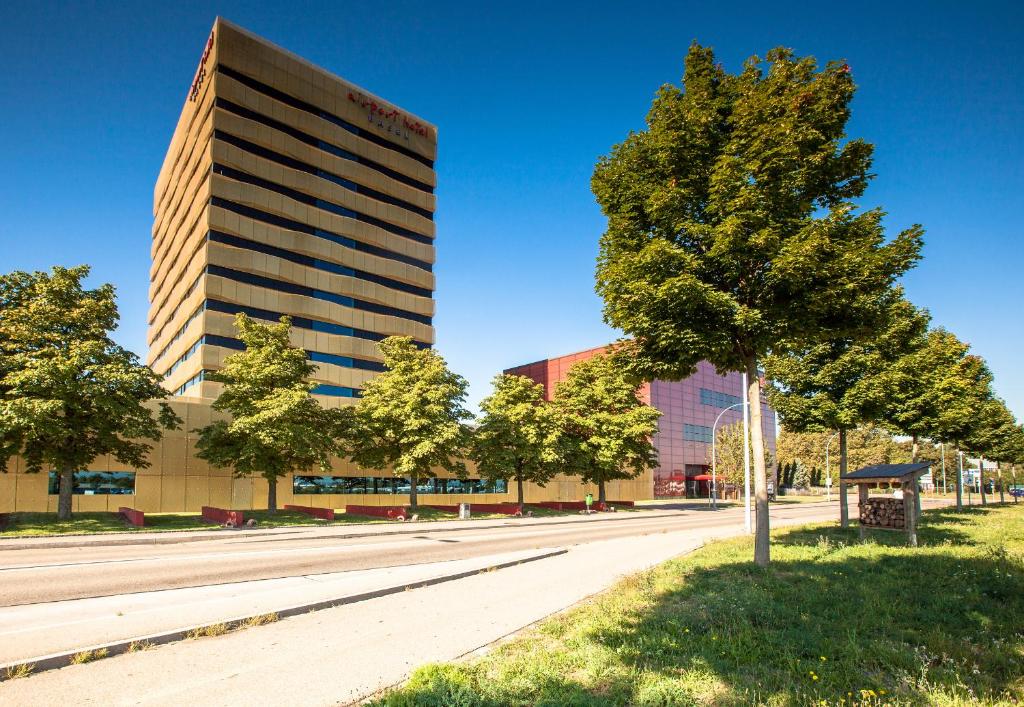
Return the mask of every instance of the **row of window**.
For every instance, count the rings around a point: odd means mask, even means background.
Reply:
[[[210,201],[211,206],[219,207],[248,218],[282,228],[312,235],[355,250],[413,266],[432,273],[433,267],[431,263],[380,247],[369,244],[344,236],[248,206],[242,205],[223,198],[214,196]]]
[[[154,365],[165,356],[171,346],[183,337],[188,327],[202,312],[204,308],[201,304],[186,320],[171,339],[164,346],[152,363]],[[163,331],[163,326],[154,338],[154,342],[159,339]],[[201,277],[196,280],[197,284]]]
[[[351,219],[369,224],[388,232],[427,245],[433,245],[433,239],[429,236],[361,213],[349,208],[305,193],[266,179],[215,162],[212,167],[213,173],[276,193],[298,202]]]
[[[186,381],[174,391],[173,395],[180,396],[193,386],[205,380],[206,374],[210,372],[204,369],[200,371]]]
[[[688,441],[701,442],[711,444],[713,439],[711,427],[686,423],[684,424],[683,435],[684,440]]]
[[[702,404],[724,409],[742,403],[741,397],[717,391],[701,388],[700,391],[700,401]]]
[[[352,337],[379,342],[389,335],[385,334],[363,330],[299,316],[291,316],[291,325],[295,327],[319,332]],[[279,321],[283,314],[278,312],[229,303],[214,299],[207,299],[200,308],[233,315],[242,312],[253,318],[275,322]],[[430,348],[430,344],[414,340],[415,345],[422,349]]]
[[[324,179],[355,193],[367,196],[383,203],[389,204],[411,212],[429,220],[433,220],[433,212],[402,199],[356,183],[347,178],[322,169],[221,130],[214,130],[214,138],[232,145],[244,151],[293,169]]]
[[[374,477],[302,476],[293,476],[293,494],[408,494],[411,489],[410,479],[391,477],[382,478]],[[73,495],[133,495],[135,491],[136,472],[76,471],[73,475]],[[418,481],[417,492],[427,494],[468,494],[507,493],[507,482],[503,480],[493,481],[482,479],[439,479],[425,478]],[[59,494],[59,480],[57,472],[51,470],[48,481],[48,495]]]
[[[211,241],[221,243],[234,247],[262,253],[327,272],[348,276],[382,285],[389,288],[428,298],[432,296],[431,290],[386,277],[315,258],[299,253],[217,231],[209,231],[207,238]]]
[[[371,132],[362,130],[357,126],[346,120],[261,82],[223,64],[218,64],[215,70],[228,76],[254,90],[300,110],[310,113],[347,130],[352,133],[378,145],[397,152],[417,161],[433,169],[434,161],[414,151]]]
[[[295,284],[221,266],[210,264],[205,269],[209,274],[260,287],[330,302],[355,309],[411,320],[429,326],[433,325],[431,317],[388,306]]]
[[[362,393],[360,389],[351,388],[326,384],[319,384],[312,389],[311,393],[315,395],[319,395],[341,397],[361,397]],[[203,369],[175,390],[172,395],[177,396],[181,396],[190,388],[194,385],[203,381],[214,371]]]
[[[261,124],[288,135],[304,143],[346,160],[358,163],[402,183],[424,192],[432,194],[434,190],[433,186],[397,171],[370,159],[355,154],[343,148],[315,137],[270,117],[222,98],[216,98],[215,106],[244,118]]]
[[[411,490],[410,479],[398,477],[385,477],[294,476],[293,481],[293,494],[408,494]],[[507,482],[503,480],[420,478],[417,484],[417,494],[468,494],[507,493]]]

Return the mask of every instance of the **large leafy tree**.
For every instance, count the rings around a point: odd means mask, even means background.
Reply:
[[[159,441],[163,430],[177,427],[181,422],[166,403],[159,403],[155,414],[144,402],[168,397],[159,377],[132,353],[115,344],[109,336],[119,319],[113,286],[106,284],[86,290],[81,281],[90,274],[88,265],[71,268],[55,267],[51,273],[19,271],[0,276],[0,467],[4,468],[12,455],[22,454],[28,472],[39,472],[45,464],[54,467],[59,479],[58,515],[62,520],[72,517],[73,474],[101,455],[110,454],[121,463],[139,468],[148,467],[149,441]]]
[[[981,411],[990,409],[992,375],[983,359],[970,353],[968,345],[942,327],[928,331],[921,346],[902,358],[896,368],[897,379],[890,393],[884,419],[897,432],[911,437],[913,441],[912,461],[918,461],[919,439],[926,438],[955,445],[978,439],[986,424]],[[956,475],[957,508],[962,508],[962,486],[960,476]]]
[[[814,59],[780,48],[769,51],[766,62],[751,57],[738,75],[728,74],[716,61],[711,49],[694,44],[687,55],[682,89],[666,85],[656,95],[643,130],[631,135],[597,163],[591,187],[608,221],[597,268],[597,290],[604,299],[606,320],[634,338],[638,347],[637,368],[647,377],[677,379],[690,375],[704,358],[721,370],[748,373],[757,515],[754,561],[765,566],[770,558],[766,475],[760,401],[760,362],[766,354],[839,338],[864,328],[880,312],[879,300],[918,257],[922,230],[916,226],[887,241],[878,210],[858,211],[852,201],[862,196],[870,177],[872,146],[844,134],[855,89],[848,66],[833,61],[820,70]]]
[[[418,349],[410,337],[388,337],[380,345],[387,370],[367,383],[355,408],[354,428],[348,442],[348,452],[354,462],[364,467],[381,470],[390,468],[396,476],[410,478],[410,502],[413,509],[417,507],[417,486],[421,478],[435,476],[438,468],[463,476],[466,472],[464,463],[459,459],[467,453],[468,434],[463,421],[471,417],[464,405],[467,388],[467,380],[449,370],[444,359],[434,349]]]
[[[631,479],[656,465],[657,459],[652,440],[661,412],[639,399],[637,381],[629,374],[622,355],[599,354],[573,365],[564,380],[556,386],[554,400],[562,430],[562,453],[568,472],[578,474],[584,482],[598,485],[599,502],[606,502],[606,483],[612,480]]]
[[[197,455],[216,467],[231,468],[237,477],[259,475],[268,482],[267,508],[271,513],[277,510],[277,481],[288,474],[313,468],[329,471],[331,455],[340,453],[338,438],[342,431],[344,416],[338,409],[325,409],[310,395],[314,384],[308,380],[316,369],[302,349],[292,346],[289,340],[290,319],[283,316],[278,324],[262,324],[241,313],[236,316],[235,325],[245,349],[226,357],[223,367],[208,378],[225,386],[213,405],[214,410],[226,413],[230,419],[216,421],[198,430]]]
[[[769,401],[782,417],[787,429],[798,431],[819,430],[838,430],[839,473],[844,476],[848,470],[848,433],[860,424],[879,421],[884,417],[890,400],[896,392],[899,379],[896,369],[903,358],[922,346],[929,321],[928,315],[905,300],[898,289],[893,289],[885,320],[878,330],[866,330],[858,333],[817,343],[802,349],[770,355],[765,358],[765,370],[772,383],[769,389]],[[839,484],[841,526],[848,526],[847,487]]]
[[[500,480],[516,479],[517,498],[521,511],[524,503],[524,482],[531,482],[543,486],[557,473],[559,457],[559,426],[553,405],[544,401],[544,387],[527,377],[503,374],[494,377],[492,394],[479,403],[482,413],[472,437],[471,455],[482,478]]]

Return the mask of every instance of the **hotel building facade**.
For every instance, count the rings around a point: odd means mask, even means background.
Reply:
[[[655,498],[710,497],[711,445],[713,431],[742,421],[742,375],[738,373],[718,374],[710,363],[701,361],[693,375],[681,381],[654,380],[640,389],[640,399],[662,412],[654,442],[658,457],[658,467],[632,481],[618,482],[623,498]],[[505,373],[526,376],[544,385],[546,398],[551,399],[558,383],[564,379],[573,364],[606,351],[607,346],[543,360],[509,369]],[[776,428],[774,412],[762,397],[761,411],[765,445],[775,459],[776,445]],[[608,498],[619,498],[610,489]]]

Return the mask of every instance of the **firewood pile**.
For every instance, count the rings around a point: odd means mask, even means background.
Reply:
[[[902,499],[888,498],[869,498],[860,508],[860,524],[867,526],[898,529],[905,529],[905,518],[904,503]]]

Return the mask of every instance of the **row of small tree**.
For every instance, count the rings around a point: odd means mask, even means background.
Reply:
[[[450,369],[436,349],[419,347],[409,337],[390,337],[379,343],[385,370],[367,382],[354,406],[323,408],[311,396],[315,366],[289,342],[290,322],[286,316],[277,324],[261,324],[240,313],[235,320],[244,350],[227,357],[222,368],[208,377],[224,386],[213,406],[227,417],[199,431],[199,456],[216,466],[232,468],[239,475],[260,474],[269,484],[268,509],[276,509],[276,481],[283,476],[316,467],[328,472],[335,457],[347,457],[359,467],[385,471],[410,480],[410,506],[417,508],[419,483],[442,470],[464,479],[468,461],[475,462],[481,479],[516,483],[518,503],[522,509],[525,483],[546,484],[557,474],[574,475],[598,487],[600,501],[604,501],[607,481],[632,478],[656,463],[652,443],[659,413],[639,399],[635,382],[615,355],[598,355],[574,365],[556,389],[552,403],[545,400],[543,386],[524,376],[500,375],[493,380],[493,392],[481,402],[482,415],[473,425],[465,403],[468,382]]]
[[[664,85],[653,100],[644,129],[632,133],[596,164],[591,186],[607,221],[597,265],[597,290],[604,300],[606,321],[630,336],[635,369],[645,378],[681,379],[694,373],[698,361],[707,360],[719,370],[747,373],[756,516],[754,562],[767,566],[770,558],[767,479],[761,414],[762,370],[778,384],[771,395],[790,425],[811,424],[847,431],[863,420],[884,419],[905,435],[952,441],[1001,458],[1019,456],[1017,426],[1003,404],[991,395],[989,371],[954,336],[940,329],[927,331],[927,316],[904,301],[896,282],[919,260],[924,230],[917,224],[889,238],[882,227],[882,210],[859,207],[871,176],[873,146],[845,134],[855,88],[850,67],[841,61],[820,65],[783,47],[769,51],[765,60],[752,56],[735,75],[717,62],[712,49],[693,43],[686,58],[682,86]]]
[[[345,456],[364,469],[388,470],[410,480],[411,505],[416,506],[419,481],[443,470],[465,478],[467,459],[476,462],[481,478],[516,482],[519,504],[524,502],[524,482],[544,484],[560,472],[597,485],[603,501],[607,481],[634,477],[656,463],[652,441],[659,413],[639,399],[637,384],[618,355],[599,355],[575,365],[547,403],[541,386],[526,377],[507,375],[495,377],[493,393],[481,403],[482,415],[475,426],[465,405],[467,380],[451,371],[439,353],[400,336],[386,339],[379,345],[386,370],[366,383],[355,405],[335,408],[321,406],[312,395],[315,367],[305,351],[290,344],[290,320],[265,325],[240,313],[234,322],[244,349],[227,357],[222,368],[207,377],[223,386],[213,406],[223,417],[197,431],[197,454],[214,466],[230,468],[236,476],[260,476],[268,482],[268,510],[277,509],[276,482],[287,474],[311,469],[330,470],[335,459]],[[119,318],[112,285],[87,290],[82,284],[90,269],[85,266],[33,273],[17,272],[0,276],[0,469],[6,472],[11,458],[20,454],[29,474],[50,467],[58,474],[58,516],[71,517],[74,473],[105,454],[136,469],[150,466],[149,451],[165,430],[178,428],[182,422],[166,401],[168,393],[152,370],[110,338]]]

